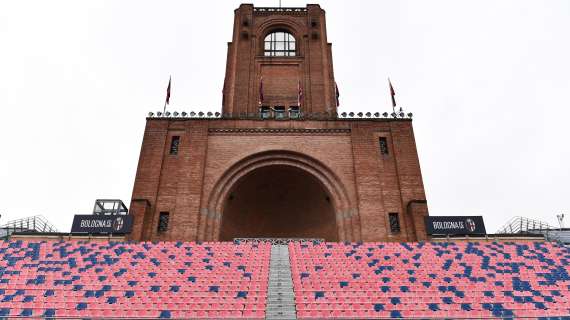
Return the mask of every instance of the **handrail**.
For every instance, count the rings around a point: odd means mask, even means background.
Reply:
[[[269,243],[275,245],[285,245],[292,242],[315,242],[320,243],[325,241],[324,239],[316,238],[234,238],[234,243]]]
[[[517,216],[512,218],[500,229],[495,233],[500,234],[511,234],[530,233],[551,230],[556,230],[560,228],[554,227],[545,222],[520,216]]]
[[[57,228],[50,223],[46,218],[40,215],[28,217],[13,220],[9,221],[0,227],[0,229],[5,230],[7,234],[18,231],[26,231],[49,232],[58,232]]]

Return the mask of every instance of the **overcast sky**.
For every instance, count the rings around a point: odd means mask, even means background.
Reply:
[[[327,13],[328,41],[332,42],[335,74],[341,95],[341,111],[391,111],[386,77],[392,78],[398,103],[414,115],[415,136],[431,215],[483,215],[489,232],[493,232],[515,215],[535,218],[557,225],[556,213],[570,214],[570,123],[570,1],[496,1],[319,1]],[[231,39],[234,11],[240,1],[69,1],[0,1],[0,224],[12,219],[38,214],[46,217],[62,231],[68,231],[74,214],[90,214],[96,198],[120,198],[129,205],[147,112],[162,109],[168,77],[172,74],[171,110],[220,110],[227,44]],[[283,0],[283,6],[306,6],[304,1]],[[257,6],[277,6],[278,0],[253,2]]]

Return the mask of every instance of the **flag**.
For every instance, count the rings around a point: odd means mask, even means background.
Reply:
[[[298,82],[298,106],[301,107],[304,101],[303,101],[304,99],[303,92],[300,80]]]
[[[165,103],[168,104],[169,104],[169,102],[171,91],[171,78],[170,76],[168,85],[167,90],[166,99]]]
[[[263,89],[263,77],[260,77],[260,81],[259,94],[259,106],[261,106],[264,100]]]
[[[393,108],[396,107],[395,94],[395,92],[391,83],[390,79],[388,79],[389,81],[390,95],[391,93],[392,104]]]
[[[335,84],[335,89],[336,105],[338,107],[340,105],[339,100],[340,95],[338,87],[336,81]]]

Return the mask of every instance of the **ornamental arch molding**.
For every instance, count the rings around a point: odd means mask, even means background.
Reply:
[[[295,38],[299,42],[303,37],[302,26],[296,22],[292,19],[271,19],[259,25],[256,29],[255,33],[257,38],[263,40],[265,37],[267,35],[273,31],[278,29],[287,31],[291,33]]]
[[[272,150],[250,155],[236,162],[225,171],[214,185],[201,211],[199,229],[199,238],[206,241],[215,241],[219,240],[221,226],[223,215],[224,205],[235,184],[250,173],[257,169],[269,166],[288,166],[297,168],[313,176],[329,195],[334,208],[338,237],[339,241],[355,241],[360,239],[360,229],[357,209],[350,202],[346,188],[336,174],[325,165],[316,159],[300,153],[280,150]]]
[[[257,54],[263,55],[265,37],[271,33],[277,30],[285,31],[291,34],[295,39],[297,48],[296,49],[297,54],[302,54],[304,45],[302,41],[304,37],[303,28],[298,23],[291,19],[271,19],[261,24],[255,31],[255,35],[259,42],[257,50]]]

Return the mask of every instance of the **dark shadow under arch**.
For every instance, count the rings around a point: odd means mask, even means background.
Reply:
[[[308,172],[292,166],[282,165],[272,165],[259,168],[247,174],[235,183],[225,200],[222,215],[222,219],[219,239],[223,241],[246,237],[279,238],[320,238],[330,241],[338,241],[338,233],[334,207],[331,196],[320,182]]]

